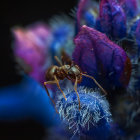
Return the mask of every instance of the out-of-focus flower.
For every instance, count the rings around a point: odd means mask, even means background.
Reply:
[[[79,5],[78,3],[77,18],[77,23],[78,29],[79,31],[82,25],[86,25],[90,27],[94,27],[96,22],[96,18],[98,14],[98,3],[94,1],[88,0],[80,0]]]
[[[30,26],[24,29],[20,27],[17,27],[13,29],[14,40],[14,44],[13,49],[14,49],[14,53],[19,64],[24,70],[27,73],[33,78],[40,82],[44,82],[44,77],[45,72],[48,67],[49,63],[48,56],[48,48],[51,38],[51,34],[49,29],[45,24],[41,23],[37,23],[37,24],[30,25]]]
[[[74,90],[66,90],[64,91],[66,95],[67,99],[67,101],[66,102],[62,95],[60,94],[59,96],[56,105],[57,108],[61,118],[68,126],[73,132],[73,139],[75,135],[82,135],[82,137],[86,136],[86,138],[90,139],[101,140],[105,140],[109,138],[110,134],[110,130],[111,114],[109,110],[109,105],[105,98],[101,96],[98,92],[90,91],[92,90],[84,89],[83,87],[79,87],[77,91],[78,91],[81,104],[81,108],[79,112],[79,107],[78,98]]]
[[[128,85],[131,73],[131,63],[128,57],[123,49],[108,39],[106,35],[96,30],[86,26],[82,26],[81,30],[75,39],[75,43],[76,47],[73,53],[73,58],[75,62],[79,65],[82,70],[83,71],[88,73],[89,75],[94,76],[97,81],[105,88],[114,88],[114,86],[119,87],[125,87]],[[89,78],[84,78],[83,83],[84,85],[92,87],[94,85]]]
[[[53,64],[56,63],[54,59],[54,56],[58,56],[59,58],[61,57],[61,53],[62,49],[66,51],[65,52],[71,56],[72,54],[72,53],[74,46],[73,42],[74,32],[74,24],[70,18],[65,16],[60,17],[56,17],[51,20],[50,23],[52,35],[52,41],[50,47],[50,52],[53,62]]]
[[[56,125],[59,123],[59,119],[57,114],[56,113],[54,107],[49,103],[51,103],[49,98],[46,93],[46,92],[38,82],[31,78],[25,75],[22,81],[18,84],[1,88],[0,89],[0,121],[9,122],[25,120],[33,120],[40,123],[44,126],[46,127]]]
[[[109,36],[114,39],[120,39],[126,36],[126,16],[123,9],[122,8],[116,0],[101,0],[100,5],[99,17],[98,18],[96,24],[96,29],[102,32],[107,34]]]

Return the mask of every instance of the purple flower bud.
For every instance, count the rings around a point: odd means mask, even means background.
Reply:
[[[126,36],[126,16],[122,8],[118,3],[116,0],[101,0],[100,7],[100,11],[98,19],[97,18],[96,29],[97,29],[102,32],[107,34],[109,36],[113,38],[118,39],[122,38]]]
[[[137,0],[118,0],[119,3],[124,10],[128,18],[132,18],[135,17],[138,12],[138,7]]]
[[[41,23],[42,24],[38,24],[32,25],[29,27],[25,29],[18,27],[14,29],[13,28],[14,39],[15,37],[14,44],[14,53],[20,65],[25,71],[27,73],[33,78],[40,82],[44,82],[44,75],[48,65],[46,65],[46,61],[48,57],[48,53],[47,53],[49,41],[50,39],[50,32],[47,26],[46,25]]]
[[[66,102],[61,92],[58,94],[59,96],[56,104],[60,117],[68,126],[73,132],[73,137],[78,134],[87,137],[87,139],[102,140],[106,140],[109,138],[111,130],[110,130],[111,114],[109,110],[109,105],[106,99],[97,92],[91,91],[88,89],[84,89],[83,87],[79,87],[77,90],[79,95],[81,108],[79,112],[79,105],[77,96],[74,90],[66,90],[64,91],[66,95],[67,99],[67,101]]]
[[[73,53],[73,58],[75,62],[76,63],[77,63],[82,70],[83,72],[87,72],[87,74],[88,74],[95,77],[95,78],[103,87],[108,88],[113,88],[114,86],[119,87],[125,87],[128,85],[131,73],[131,63],[129,59],[124,50],[114,43],[108,39],[106,35],[96,30],[86,26],[83,26],[74,41],[76,46],[76,47]],[[85,84],[86,86],[93,87],[93,81],[88,78],[84,78],[83,76],[83,81],[82,85]]]

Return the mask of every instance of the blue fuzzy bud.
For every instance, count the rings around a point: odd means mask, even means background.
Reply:
[[[79,105],[77,96],[74,90],[65,90],[64,93],[66,94],[67,100],[66,102],[61,92],[60,95],[59,93],[57,104],[56,102],[56,107],[59,113],[61,118],[69,127],[73,132],[73,137],[77,135],[83,135],[89,138],[94,138],[95,140],[98,139],[98,140],[102,139],[106,140],[110,135],[110,127],[109,123],[111,122],[111,114],[109,110],[109,105],[105,98],[105,97],[102,96],[97,92],[86,89],[82,88],[84,87],[79,87],[77,91],[78,91],[80,99],[81,108],[79,112]]]

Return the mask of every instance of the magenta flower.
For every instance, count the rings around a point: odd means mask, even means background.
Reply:
[[[24,29],[20,27],[13,29],[14,39],[15,37],[14,46],[14,53],[20,65],[25,71],[27,73],[33,78],[40,82],[44,82],[44,76],[45,72],[48,67],[48,64],[46,64],[46,62],[48,63],[47,59],[48,59],[48,48],[50,37],[50,33],[49,29],[45,24],[41,23],[37,24],[35,24],[28,27],[29,28]]]
[[[131,63],[128,57],[123,49],[108,39],[106,35],[92,28],[85,26],[83,26],[74,41],[76,46],[75,51],[74,49],[73,57],[74,61],[78,64],[83,71],[88,73],[90,75],[94,76],[98,82],[100,82],[103,87],[108,88],[114,88],[114,86],[119,87],[125,87],[128,85],[131,73]],[[84,78],[83,83],[84,85],[88,86],[93,87],[93,83],[89,80],[91,79]]]

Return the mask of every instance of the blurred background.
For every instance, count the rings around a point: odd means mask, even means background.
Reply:
[[[13,37],[11,32],[11,28],[15,26],[19,26],[26,27],[26,26],[39,21],[47,23],[49,19],[50,19],[55,15],[66,14],[70,15],[72,9],[76,6],[77,2],[76,0],[47,0],[45,1],[30,2],[28,1],[19,1],[15,2],[11,1],[10,2],[6,1],[3,4],[2,0],[0,6],[1,11],[0,13],[1,17],[0,28],[0,43],[1,41],[0,50],[0,139],[3,140],[7,139],[22,140],[22,139],[39,140],[44,138],[47,139],[47,127],[52,125],[54,122],[50,119],[54,118],[54,121],[57,117],[54,111],[53,114],[50,108],[50,103],[46,103],[47,98],[45,91],[43,97],[41,96],[42,92],[41,93],[40,86],[37,82],[25,75],[24,76],[17,71],[16,64],[13,53],[12,46]],[[37,95],[36,97],[29,94],[37,91]],[[49,117],[47,113],[45,113],[50,111],[53,116]],[[30,87],[30,86],[37,87],[33,92]],[[46,101],[44,98],[45,95]],[[27,94],[28,96],[24,95]]]
[[[24,27],[35,22],[42,21],[47,23],[47,21],[53,17],[53,16],[62,14],[66,14],[70,15],[72,9],[74,9],[74,8],[78,2],[79,1],[74,0],[70,0],[66,1],[62,0],[46,0],[48,1],[44,1],[34,2],[32,3],[28,1],[22,1],[24,2],[19,1],[15,3],[3,2],[2,1],[0,5],[1,13],[1,24],[0,28],[1,34],[1,43],[2,41],[1,48],[1,55],[0,53],[2,63],[1,64],[1,71],[2,69],[1,76],[2,80],[0,80],[0,85],[2,86],[10,84],[15,82],[19,79],[14,69],[14,63],[12,58],[11,60],[12,55],[11,50],[11,42],[13,38],[12,37],[11,32],[11,28],[18,25]]]

